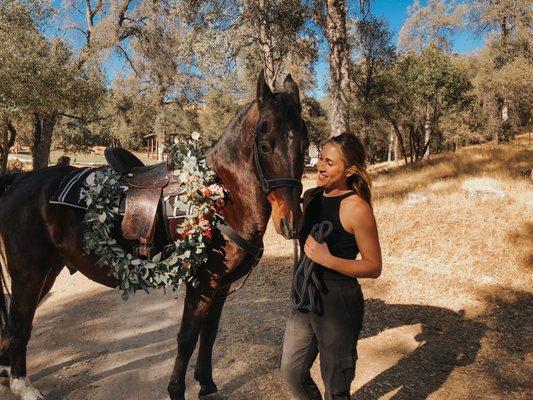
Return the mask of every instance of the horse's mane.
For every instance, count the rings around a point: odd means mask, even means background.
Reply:
[[[228,124],[219,138],[213,145],[212,150],[218,159],[235,160],[240,150],[240,146],[236,142],[240,137],[241,130],[250,110],[256,102],[255,100],[241,106],[235,115]],[[294,104],[294,102],[290,95],[283,92],[274,92],[268,103],[278,107],[282,106],[281,110],[286,112],[290,103]],[[283,105],[279,103],[284,102]]]

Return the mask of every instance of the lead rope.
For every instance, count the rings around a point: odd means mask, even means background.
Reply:
[[[309,259],[304,253],[299,263],[295,262],[295,269],[291,291],[291,303],[293,308],[301,309],[311,311],[316,310],[317,293],[323,288],[315,270],[316,263]],[[328,221],[324,221],[314,225],[311,231],[312,237],[319,243],[323,243],[326,238],[332,233],[333,229],[332,223]]]

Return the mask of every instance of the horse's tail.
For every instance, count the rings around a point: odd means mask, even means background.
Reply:
[[[6,277],[8,273],[6,255],[4,242],[0,234],[0,332],[2,334],[7,324],[8,313],[10,298],[11,297],[8,284]],[[8,187],[12,185],[17,177],[22,174],[18,173],[13,173],[0,176],[0,195],[2,195]]]
[[[21,173],[13,173],[11,174],[1,175],[0,178],[0,195],[4,193],[7,188],[8,187],[12,185],[17,177],[21,175]]]
[[[2,333],[7,325],[9,308],[9,305],[11,297],[7,279],[6,278],[6,274],[8,274],[7,263],[4,242],[0,234],[0,333]]]

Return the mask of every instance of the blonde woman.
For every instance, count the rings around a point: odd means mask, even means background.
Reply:
[[[304,219],[299,234],[300,245],[308,258],[317,264],[317,275],[321,283],[320,296],[320,310],[293,309],[286,326],[281,363],[282,376],[293,398],[299,400],[317,400],[322,398],[309,370],[319,353],[321,373],[324,383],[326,400],[350,400],[350,385],[355,376],[355,365],[357,358],[356,345],[361,330],[364,310],[364,300],[357,278],[378,278],[381,273],[382,261],[377,229],[371,203],[370,179],[366,170],[366,153],[364,147],[354,134],[344,133],[328,140],[320,151],[317,166],[316,188],[310,189],[304,193]],[[326,220],[332,223],[333,232],[321,245],[310,235],[311,229],[315,224]],[[355,259],[360,252],[361,259]]]

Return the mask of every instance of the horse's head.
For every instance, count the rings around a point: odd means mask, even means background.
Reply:
[[[259,115],[255,127],[255,136],[257,152],[256,156],[266,180],[289,179],[288,185],[276,186],[266,190],[268,200],[272,207],[272,218],[277,232],[289,240],[296,237],[300,220],[302,216],[299,200],[301,195],[301,189],[290,185],[301,181],[304,167],[304,155],[309,143],[306,125],[301,116],[301,107],[298,87],[289,73],[286,77],[283,86],[283,92],[273,93],[266,82],[262,72],[258,78],[256,98],[259,108]]]

